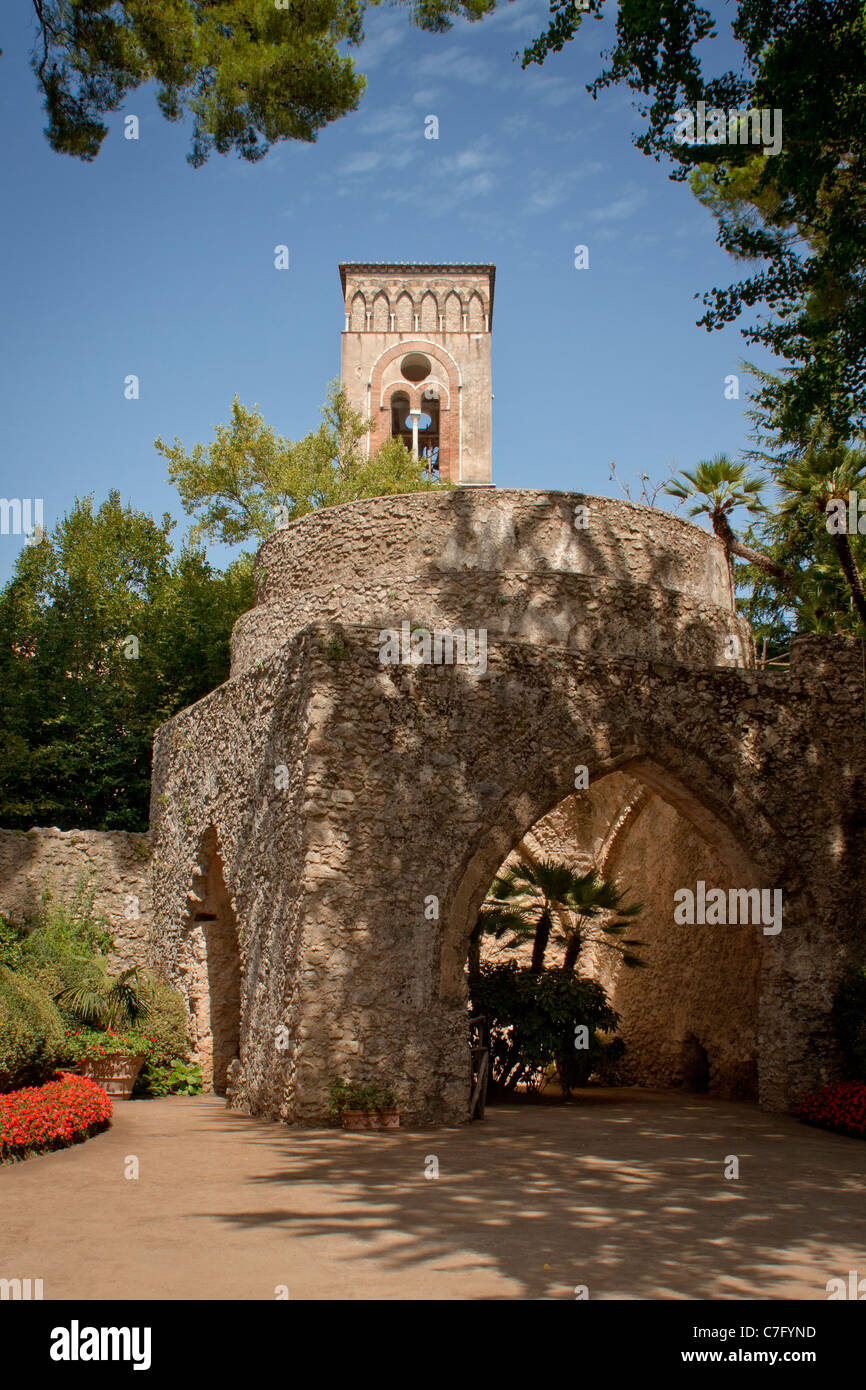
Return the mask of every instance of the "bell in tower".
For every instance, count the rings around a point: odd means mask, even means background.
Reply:
[[[465,485],[491,483],[491,331],[495,269],[493,265],[344,264],[340,267],[345,306],[345,327],[342,337],[341,379],[353,408],[373,420],[367,446],[372,452],[390,436],[399,437],[414,455],[425,461],[430,477]]]

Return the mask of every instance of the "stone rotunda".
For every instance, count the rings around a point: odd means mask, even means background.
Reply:
[[[639,923],[648,969],[617,974],[594,962],[622,1016],[633,1079],[656,1086],[699,1084],[782,1111],[838,1069],[829,1016],[834,989],[863,927],[864,678],[862,646],[842,639],[800,639],[785,669],[757,670],[749,630],[733,613],[725,554],[715,537],[666,513],[613,500],[567,493],[459,488],[438,493],[370,499],[308,515],[267,540],[256,559],[256,606],[235,625],[231,679],[159,729],[154,750],[152,815],[157,959],[187,999],[194,1045],[208,1083],[250,1112],[308,1124],[325,1118],[329,1083],[339,1074],[394,1086],[407,1123],[453,1123],[466,1119],[469,1094],[466,964],[470,930],[496,870],[520,844],[615,873],[645,906]],[[676,925],[673,893],[701,881],[718,888],[782,890],[784,925],[772,936],[759,926]],[[415,659],[382,660],[388,634],[409,633]],[[440,634],[440,660],[417,658],[423,647],[423,633]],[[467,659],[470,635],[484,638],[485,661]],[[575,791],[577,768],[586,768],[588,787]]]

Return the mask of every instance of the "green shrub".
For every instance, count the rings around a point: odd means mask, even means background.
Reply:
[[[0,964],[14,970],[18,968],[21,960],[23,947],[22,943],[26,933],[5,918],[0,915]]]
[[[178,992],[162,982],[153,982],[147,992],[150,1009],[144,1030],[153,1040],[152,1050],[140,1072],[135,1084],[134,1095],[145,1096],[165,1095],[176,1089],[171,1079],[172,1074],[187,1061],[190,1047],[187,1031],[187,1012],[183,998]],[[179,1091],[188,1094],[198,1093],[193,1091]]]
[[[35,958],[52,959],[70,955],[88,957],[107,954],[113,948],[114,940],[108,920],[94,909],[96,885],[92,878],[80,874],[71,890],[64,896],[56,896],[46,889],[42,892],[39,912],[26,937],[25,949],[28,956]]]
[[[336,1117],[344,1111],[359,1111],[367,1113],[396,1109],[397,1099],[394,1090],[380,1088],[376,1083],[365,1084],[337,1078],[329,1087],[329,1112]]]
[[[22,942],[19,966],[52,997],[69,1029],[79,1026],[117,1030],[139,1028],[148,1021],[150,980],[147,972],[136,966],[113,974],[109,967],[108,952],[112,949],[113,939],[108,921],[94,911],[95,884],[80,877],[69,896],[56,898],[44,891],[39,916]]]
[[[848,1080],[866,1080],[866,964],[850,968],[842,980],[834,1000],[833,1021],[837,1037],[844,1056]]]
[[[512,961],[497,965],[483,965],[470,981],[473,1012],[486,1016],[490,1039],[491,1080],[512,1091],[519,1083],[538,1089],[551,1062],[556,1064],[564,1092],[585,1083],[603,1060],[606,1045],[596,1031],[614,1032],[620,1017],[609,1005],[604,989],[598,984],[562,970],[550,968],[535,972]],[[584,1026],[588,1029],[588,1047],[581,1048],[576,1045],[577,1028]]]
[[[199,1095],[203,1088],[201,1069],[197,1063],[189,1065],[177,1059],[160,1069],[160,1088],[157,1094]]]
[[[0,1093],[39,1084],[50,1076],[65,1059],[65,1030],[59,1014],[52,1001],[35,982],[0,965]]]
[[[66,1058],[71,1062],[78,1062],[86,1058],[90,1059],[110,1054],[117,1053],[133,1057],[149,1055],[152,1045],[150,1038],[143,1034],[129,1031],[118,1032],[86,1028],[66,1032]]]

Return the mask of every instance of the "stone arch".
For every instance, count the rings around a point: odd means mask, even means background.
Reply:
[[[480,295],[476,290],[470,297],[468,304],[468,332],[485,332],[485,321],[486,317],[484,303]]]
[[[414,332],[414,303],[408,292],[404,291],[399,295],[395,306],[396,328],[398,332]]]
[[[373,331],[386,332],[390,330],[390,303],[384,292],[379,292],[373,301],[371,327]]]
[[[439,308],[437,300],[433,293],[429,291],[421,298],[419,325],[421,331],[439,332]]]
[[[572,793],[572,783],[544,776],[535,787],[530,770],[526,769],[510,796],[504,797],[477,846],[469,849],[455,879],[455,889],[445,916],[441,959],[440,994],[444,1001],[462,1000],[465,993],[465,969],[470,933],[483,899],[498,868],[535,825]],[[743,825],[740,834],[709,808],[718,802],[713,787],[695,791],[674,771],[646,755],[641,747],[632,746],[601,760],[592,751],[579,751],[568,759],[567,777],[571,779],[574,765],[588,766],[591,785],[615,770],[628,772],[670,804],[712,845],[724,862],[747,883],[758,885],[767,877],[755,848],[745,848],[750,839]],[[755,842],[774,838],[757,807],[752,809],[755,830],[763,824],[763,836],[755,836]],[[645,803],[641,799],[622,828],[628,829]]]
[[[350,331],[357,332],[362,332],[366,330],[366,299],[361,291],[357,291],[353,297],[351,302],[350,313]]]
[[[209,826],[200,839],[197,868],[188,898],[189,914],[184,930],[185,962],[183,967],[194,1053],[201,1067],[204,1088],[225,1095],[228,1067],[240,1052],[241,994],[241,964],[235,912],[225,883],[223,862],[215,829]]]
[[[703,879],[707,887],[728,891],[742,886],[744,879],[730,871],[707,839],[671,803],[623,768],[595,781],[589,789],[575,791],[532,828],[515,852],[522,858],[560,860],[582,874],[591,869],[616,882],[629,903],[639,906],[639,915],[628,933],[642,942],[638,954],[647,969],[629,969],[601,936],[582,948],[578,970],[603,986],[620,1018],[620,1036],[627,1049],[621,1073],[634,1083],[655,1088],[683,1085],[683,1038],[692,1034],[706,1051],[707,1089],[723,1098],[757,1100],[757,1065],[763,938],[756,926],[682,926],[673,919],[674,893]],[[563,946],[556,934],[572,926],[571,914],[554,909],[555,932],[547,948],[546,964],[554,969],[563,963]],[[492,964],[503,958],[501,944],[481,942],[481,958]],[[529,945],[517,953],[520,963],[528,963]]]
[[[447,295],[444,306],[444,328],[446,332],[459,332],[463,330],[463,304],[458,294],[454,290]]]

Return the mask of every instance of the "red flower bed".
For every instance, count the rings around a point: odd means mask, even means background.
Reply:
[[[798,1113],[801,1119],[808,1123],[857,1137],[866,1138],[866,1082],[850,1081],[827,1084],[803,1100]]]
[[[92,1080],[64,1071],[59,1078],[41,1086],[23,1089],[0,1096],[0,1160],[25,1157],[33,1153],[64,1147],[87,1138],[106,1126],[112,1116],[112,1104],[106,1092]]]

